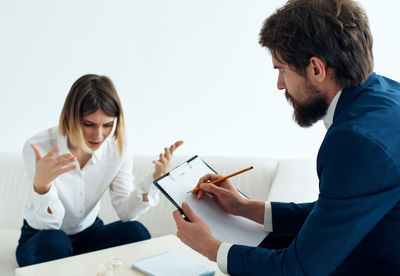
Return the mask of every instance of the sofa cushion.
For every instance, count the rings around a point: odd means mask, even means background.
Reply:
[[[312,202],[317,200],[319,192],[318,179],[316,171],[316,164],[315,160],[309,159],[287,159],[279,161],[277,170],[272,187],[268,196],[268,200],[279,202],[293,202],[297,203]]]

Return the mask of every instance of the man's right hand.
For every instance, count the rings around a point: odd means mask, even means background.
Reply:
[[[200,179],[197,185],[200,189],[196,198],[201,199],[205,193],[209,193],[220,206],[228,213],[235,215],[243,215],[242,213],[245,205],[248,200],[240,195],[228,179],[221,182],[214,184],[208,183],[222,177],[221,175],[213,174],[207,174]]]
[[[36,169],[34,180],[34,190],[39,194],[45,194],[50,190],[51,186],[51,182],[60,175],[75,169],[77,168],[77,165],[73,165],[68,167],[64,167],[76,161],[76,158],[70,153],[62,155],[56,158],[53,158],[53,155],[59,151],[60,149],[57,147],[53,149],[44,156],[42,157],[39,149],[37,145],[31,143],[31,146],[35,153],[35,157]]]

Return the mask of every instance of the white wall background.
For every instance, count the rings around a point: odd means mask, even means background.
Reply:
[[[309,129],[299,128],[291,118],[292,110],[276,87],[277,72],[273,70],[269,54],[258,45],[258,34],[264,19],[285,2],[281,0],[201,0],[151,0],[145,1],[123,0],[67,0],[63,1],[47,0],[0,0],[0,109],[1,121],[0,150],[20,150],[25,140],[39,131],[57,124],[62,105],[72,83],[84,73],[106,74],[114,81],[123,103],[128,129],[129,141],[134,152],[140,154],[155,154],[177,139],[186,140],[180,154],[281,157],[315,157],[325,132],[322,122]],[[400,25],[398,13],[400,2],[393,0],[360,0],[367,12],[374,37],[375,71],[400,81],[400,71],[398,67],[400,56],[398,49],[400,40],[396,30]]]

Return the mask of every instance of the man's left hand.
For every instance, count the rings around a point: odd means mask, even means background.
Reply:
[[[208,226],[198,217],[194,213],[186,202],[182,203],[182,208],[185,215],[191,222],[186,221],[182,216],[179,210],[174,211],[173,215],[178,229],[177,236],[181,241],[196,251],[207,257],[210,261],[216,261],[218,249],[222,242],[217,240],[212,236]]]

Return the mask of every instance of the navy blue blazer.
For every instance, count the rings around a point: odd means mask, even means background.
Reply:
[[[400,275],[400,83],[372,73],[363,85],[348,89],[344,89],[336,107],[332,125],[328,130],[319,150],[317,161],[320,193],[317,202],[301,204],[272,202],[272,217],[274,236],[296,236],[288,248],[273,250],[237,245],[233,245],[228,254],[228,273],[232,275],[392,275]]]

